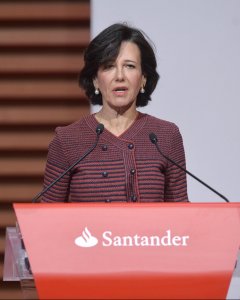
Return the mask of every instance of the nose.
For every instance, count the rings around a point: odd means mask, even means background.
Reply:
[[[117,67],[116,70],[116,80],[119,81],[123,81],[124,79],[124,73],[122,68],[121,67]]]

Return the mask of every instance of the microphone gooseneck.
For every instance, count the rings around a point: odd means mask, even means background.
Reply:
[[[158,144],[158,140],[156,135],[154,133],[150,133],[149,136],[150,140],[156,147],[159,153],[166,159],[176,166],[189,175],[195,179],[209,189],[215,193],[227,202],[230,202],[225,196],[221,194],[210,186],[204,182],[196,176],[190,172],[174,161],[170,158],[165,155],[161,150]]]
[[[52,182],[44,189],[38,194],[34,197],[32,201],[33,203],[35,202],[42,196],[54,185],[61,179],[70,171],[80,162],[92,152],[96,147],[98,143],[100,135],[101,135],[104,130],[104,125],[100,123],[96,128],[96,134],[97,134],[95,142],[92,146],[92,147],[88,149],[88,151],[75,162],[58,177]]]

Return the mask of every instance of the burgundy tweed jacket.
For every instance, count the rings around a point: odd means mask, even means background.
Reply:
[[[97,147],[69,173],[42,196],[41,202],[97,202],[130,201],[137,202],[188,201],[187,191],[186,174],[181,170],[167,161],[157,150],[155,145],[149,140],[149,133],[153,132],[157,135],[159,146],[164,154],[185,168],[185,157],[182,138],[177,126],[170,122],[162,120],[146,114],[140,113],[135,122],[118,138],[105,129],[100,136]],[[50,142],[44,179],[44,187],[48,185],[76,161],[94,144],[96,137],[96,128],[98,123],[94,115],[90,115],[68,126],[57,128],[55,138]]]

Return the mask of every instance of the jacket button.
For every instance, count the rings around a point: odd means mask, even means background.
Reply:
[[[104,171],[103,173],[102,171],[102,177],[106,177],[104,178],[108,177],[108,172]]]
[[[137,201],[137,197],[134,195],[133,194],[130,198],[132,202],[136,202]]]
[[[131,142],[128,146],[128,147],[131,151],[134,147],[134,146]]]
[[[102,149],[103,151],[107,151],[108,147],[107,145],[102,145]]]
[[[131,175],[134,175],[136,171],[134,170],[136,169],[131,169],[130,172]]]

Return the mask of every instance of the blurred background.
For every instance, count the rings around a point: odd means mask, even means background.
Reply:
[[[141,110],[157,117],[174,122],[178,125],[182,134],[186,153],[187,169],[233,202],[240,201],[239,182],[240,161],[239,157],[240,149],[240,101],[240,0],[141,0],[112,0],[91,0],[91,35],[94,36],[107,26],[116,22],[126,22],[143,30],[154,43],[157,57],[160,80],[149,105]],[[224,202],[224,200],[188,175],[188,194],[191,202]]]
[[[80,118],[84,114],[88,114],[90,110],[89,104],[78,86],[78,73],[82,66],[83,56],[83,50],[90,40],[90,1],[80,0],[68,0],[64,1],[50,0],[46,1],[9,0],[0,2],[0,259],[0,274],[1,278],[0,287],[0,299],[21,299],[22,295],[18,285],[14,283],[2,283],[5,231],[6,226],[15,226],[15,218],[12,206],[12,202],[29,202],[42,188],[43,175],[48,145],[53,136],[55,127],[68,124]]]
[[[240,139],[239,135],[240,121],[240,0],[234,0],[69,0],[2,0],[0,4],[0,259],[0,275],[2,275],[6,226],[15,226],[15,218],[12,206],[12,202],[29,202],[42,188],[43,175],[48,145],[53,136],[56,126],[67,125],[87,114],[97,111],[99,107],[90,107],[87,100],[78,86],[78,74],[82,66],[84,49],[92,37],[111,24],[117,22],[126,22],[143,30],[155,44],[159,71],[161,78],[152,98],[152,102],[142,111],[173,122],[178,125],[183,136],[188,170],[223,194],[233,202],[240,201],[239,182],[240,158]],[[188,176],[188,190],[190,202],[222,202],[222,199]],[[19,286],[14,283],[4,283],[0,281],[0,299],[22,299]]]

